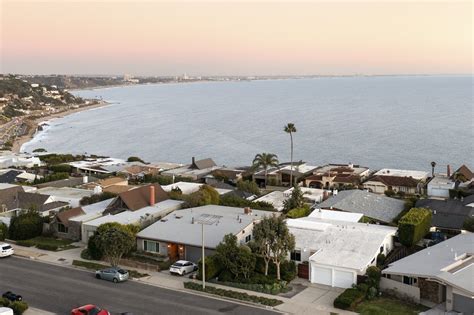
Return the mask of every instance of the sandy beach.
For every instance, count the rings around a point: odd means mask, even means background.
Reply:
[[[96,108],[103,107],[109,105],[109,103],[101,100],[98,104],[88,105],[84,105],[77,108],[67,110],[49,115],[44,116],[34,119],[25,118],[24,122],[28,127],[28,131],[25,135],[18,137],[14,138],[13,145],[11,151],[19,154],[21,148],[23,144],[29,141],[34,137],[38,124],[42,122],[50,120],[56,118],[61,118],[71,114],[79,112]]]

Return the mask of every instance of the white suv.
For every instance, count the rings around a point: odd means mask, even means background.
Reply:
[[[5,257],[10,256],[14,254],[14,251],[11,245],[6,243],[0,243],[0,257]]]
[[[181,275],[182,276],[188,273],[195,272],[198,268],[196,264],[192,262],[183,260],[179,260],[174,263],[174,264],[170,266],[170,273],[175,274]]]

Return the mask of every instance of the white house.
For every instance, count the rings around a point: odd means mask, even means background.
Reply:
[[[427,193],[429,197],[449,198],[449,191],[450,189],[454,189],[455,185],[454,181],[448,177],[444,175],[437,174],[428,182],[427,187]]]
[[[386,255],[393,249],[393,238],[397,228],[385,226],[336,220],[320,219],[312,217],[295,219],[288,219],[287,224],[295,239],[296,244],[295,249],[290,255],[290,259],[298,263],[303,262],[309,262],[309,279],[311,283],[323,284],[333,287],[348,288],[357,283],[357,275],[364,275],[368,267],[376,264],[376,258],[381,253]]]

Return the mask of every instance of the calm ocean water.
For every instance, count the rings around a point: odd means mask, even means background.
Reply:
[[[269,152],[277,154],[282,162],[289,160],[290,137],[282,131],[286,122],[295,122],[297,129],[295,136],[295,160],[303,160],[318,165],[329,162],[362,164],[374,169],[385,167],[430,170],[430,161],[437,161],[440,170],[445,170],[447,163],[457,168],[462,162],[474,167],[474,137],[473,76],[412,76],[407,77],[358,77],[276,80],[241,82],[209,82],[181,84],[148,85],[77,91],[77,95],[87,98],[100,97],[111,102],[110,106],[77,113],[52,121],[50,127],[23,146],[22,151],[31,151],[36,148],[44,148],[51,152],[65,152],[99,154],[122,158],[134,155],[149,161],[189,162],[192,156],[199,158],[212,157],[220,165],[237,166],[250,164],[256,153]]]

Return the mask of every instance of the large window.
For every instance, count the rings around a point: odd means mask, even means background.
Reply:
[[[68,233],[68,226],[67,228],[64,224],[60,223],[57,223],[57,228],[59,233]]]
[[[301,261],[301,250],[296,249],[290,253],[290,259],[294,261]]]
[[[250,241],[252,237],[252,235],[250,234],[248,235],[247,235],[245,239],[245,243],[251,242]]]
[[[160,249],[159,243],[154,241],[152,241],[144,240],[144,251],[151,252],[159,253]]]

